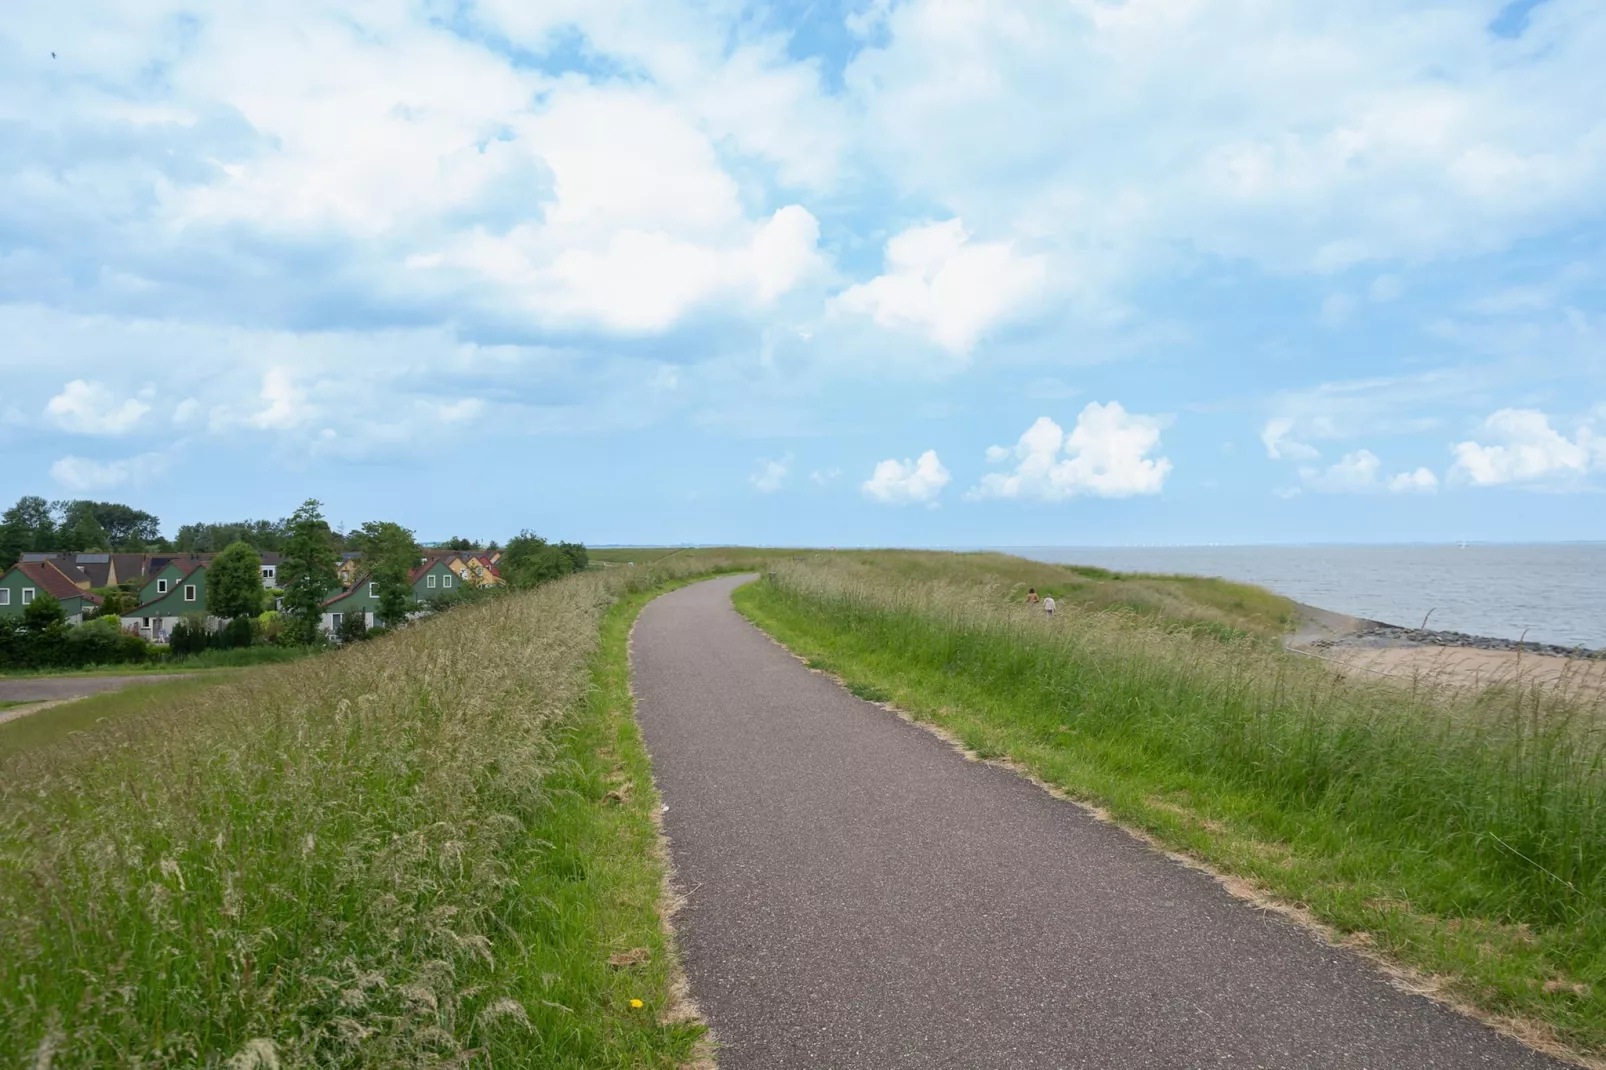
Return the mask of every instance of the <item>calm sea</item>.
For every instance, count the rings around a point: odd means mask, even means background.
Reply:
[[[1606,647],[1606,543],[1583,544],[1432,546],[1284,546],[1097,548],[1051,547],[999,548],[1018,555],[1047,562],[1086,564],[1117,570],[1216,576],[1256,584],[1307,604],[1397,625],[1419,626],[1430,610],[1429,628],[1516,639],[1526,630],[1529,640],[1569,646]]]

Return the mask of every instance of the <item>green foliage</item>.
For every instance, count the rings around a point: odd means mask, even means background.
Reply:
[[[340,626],[337,630],[337,637],[342,644],[363,641],[369,638],[369,630],[367,626],[365,612],[349,612],[343,615]]]
[[[446,544],[446,548],[453,551],[462,552],[473,551],[479,548],[476,542],[469,539],[453,536]]]
[[[277,577],[285,589],[283,604],[286,623],[284,634],[293,642],[310,645],[319,642],[322,604],[338,586],[336,568],[338,560],[332,531],[321,513],[321,502],[308,498],[288,521]]]
[[[45,499],[35,496],[23,496],[17,503],[0,515],[0,569],[10,568],[25,551],[51,551],[56,549],[56,526],[49,503]]]
[[[174,541],[175,550],[186,553],[200,553],[219,552],[231,544],[242,541],[260,552],[283,550],[287,544],[294,521],[293,517],[287,521],[247,520],[237,522],[195,523],[181,526]]]
[[[262,612],[265,598],[261,574],[261,558],[257,551],[245,542],[234,542],[227,547],[212,560],[206,571],[207,609],[214,616],[225,619],[253,617]]]
[[[188,615],[178,620],[172,628],[168,637],[168,649],[171,656],[179,657],[199,653],[208,649],[213,645],[213,638],[205,617],[198,615]]]
[[[45,591],[38,591],[31,603],[23,607],[21,618],[24,626],[33,631],[39,632],[51,627],[63,625],[66,619],[66,614],[60,602]]]
[[[98,618],[75,628],[58,623],[41,628],[29,628],[20,617],[0,617],[0,670],[72,669],[100,665],[134,664],[154,660],[157,649],[137,635],[123,632],[115,618]]]
[[[58,540],[58,549],[64,551],[109,551],[111,547],[110,536],[89,509],[78,510],[78,515],[70,523],[62,526]],[[73,503],[87,505],[91,503]]]
[[[105,533],[110,548],[115,551],[137,551],[161,540],[159,519],[155,515],[118,503],[79,500],[68,504],[68,513],[79,512],[92,518],[98,528]],[[79,523],[75,516],[72,524]]]
[[[413,531],[393,522],[369,521],[348,536],[348,543],[363,554],[363,559],[370,581],[377,584],[378,607],[375,615],[381,623],[392,627],[404,623],[417,606],[410,580],[411,575],[419,560],[420,551]]]
[[[567,574],[585,569],[589,562],[588,552],[583,545],[575,543],[549,544],[544,538],[525,530],[509,541],[499,564],[499,569],[507,583],[515,589],[529,589]]]

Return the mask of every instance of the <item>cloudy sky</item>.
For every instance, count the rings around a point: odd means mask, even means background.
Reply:
[[[178,522],[286,515],[305,496],[322,497],[336,522],[399,518],[426,538],[503,536],[521,527],[585,541],[920,545],[1606,539],[1606,7],[1598,0],[1013,0],[384,0],[179,3],[175,0],[19,0],[0,27],[0,494],[123,499]]]

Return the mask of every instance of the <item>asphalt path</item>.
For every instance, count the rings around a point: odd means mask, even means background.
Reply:
[[[667,810],[663,817],[685,906],[676,921],[693,997],[713,1027],[721,1069],[900,1070],[904,1068],[1422,1068],[1554,1068],[1562,1065],[1424,998],[1399,991],[1358,957],[1326,945],[1292,923],[1229,896],[1219,885],[999,767],[967,761],[944,741],[816,675],[736,614],[728,600],[740,576],[691,585],[649,603],[635,628],[632,655],[638,713]]]

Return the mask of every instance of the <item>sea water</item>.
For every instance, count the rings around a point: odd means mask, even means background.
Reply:
[[[1215,576],[1255,584],[1302,602],[1338,612],[1397,625],[1445,630],[1512,639],[1594,648],[1606,647],[1606,543],[1525,545],[1272,546],[1088,548],[1064,547],[998,548],[1006,552],[1047,562],[1093,565],[1119,571]]]

